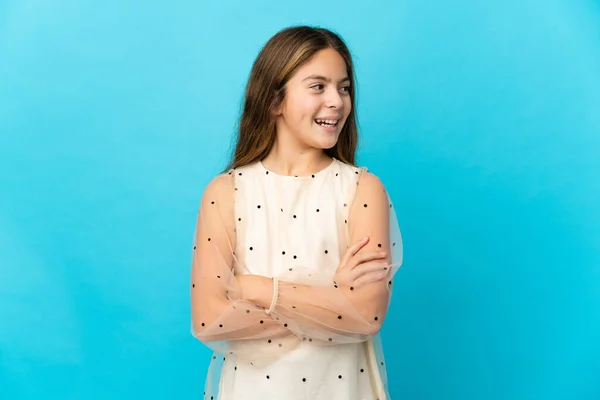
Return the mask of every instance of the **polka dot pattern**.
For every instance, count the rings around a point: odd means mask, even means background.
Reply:
[[[235,225],[236,245],[232,250],[240,262],[249,267],[251,273],[266,276],[275,276],[285,273],[312,277],[311,271],[320,277],[326,270],[333,275],[344,252],[352,243],[345,243],[342,233],[357,226],[353,212],[368,215],[382,206],[370,201],[353,202],[352,193],[357,189],[360,172],[357,168],[334,161],[333,166],[319,172],[307,175],[282,176],[268,170],[261,170],[261,165],[255,163],[229,172],[235,181],[236,199],[245,199],[244,203],[235,201],[235,215],[231,223]],[[279,388],[297,387],[297,392],[315,399],[321,399],[309,394],[323,385],[332,385],[331,393],[341,394],[331,400],[347,399],[352,400],[367,398],[372,391],[370,375],[378,373],[377,368],[369,369],[364,346],[336,346],[336,335],[321,337],[301,334],[299,352],[306,355],[306,363],[285,364],[285,356],[277,368],[261,367],[237,359],[235,354],[221,361],[212,360],[222,364],[214,370],[218,375],[223,367],[235,372],[235,381],[244,391],[253,390],[257,398],[276,399]],[[267,329],[267,322],[277,320],[281,327],[294,331],[303,328],[301,321],[275,313],[277,317],[271,320],[264,318],[257,323]],[[298,299],[298,304],[286,304],[291,315],[305,315],[306,303],[299,294],[295,297],[283,295],[282,304],[289,298]],[[267,349],[281,352],[287,341],[266,336],[262,342]],[[373,250],[389,250],[396,246],[396,241],[390,246],[376,236],[372,236],[370,244]],[[341,324],[351,317],[343,312],[331,314],[329,325]],[[347,296],[360,296],[363,292],[358,285],[345,286]],[[205,242],[219,242],[218,236],[206,231]],[[205,398],[217,398],[218,384],[210,392],[206,391]],[[364,318],[375,324],[381,320],[381,315],[373,315]],[[227,280],[222,274],[213,274],[212,278],[215,282]],[[225,320],[217,326],[224,330],[233,328]],[[239,311],[250,316],[255,309],[246,307]],[[302,293],[303,287],[289,285],[289,289]],[[380,368],[384,367],[383,359],[378,356],[377,361]],[[223,389],[233,393],[239,388],[230,387]],[[390,279],[383,282],[391,287],[393,283]],[[210,200],[210,205],[217,205],[218,200]],[[332,282],[333,288],[339,289],[338,283]],[[321,371],[320,365],[329,367]],[[355,360],[354,364],[343,360]],[[321,192],[311,194],[313,189]],[[196,290],[196,282],[191,287]]]

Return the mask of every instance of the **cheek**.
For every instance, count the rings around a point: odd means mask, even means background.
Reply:
[[[344,101],[344,110],[347,117],[350,113],[352,109],[352,101],[350,97],[348,96],[347,96]]]

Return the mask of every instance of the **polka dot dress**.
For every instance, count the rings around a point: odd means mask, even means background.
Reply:
[[[317,173],[306,176],[283,176],[268,170],[260,161],[234,170],[235,184],[236,257],[243,260],[243,271],[236,265],[236,274],[256,274],[270,277],[300,267],[329,272],[333,275],[348,244],[347,225],[349,206],[354,195],[360,169],[343,163],[334,158],[329,166]],[[373,383],[382,378],[374,356],[372,344],[366,342],[328,346],[319,346],[303,340],[297,347],[273,363],[260,368],[237,360],[231,355],[222,361],[222,371],[218,399],[227,400],[285,399],[336,400],[374,400],[380,398]],[[277,346],[276,339],[270,344]]]

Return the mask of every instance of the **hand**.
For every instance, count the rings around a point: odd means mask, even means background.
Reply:
[[[370,237],[365,237],[349,247],[343,256],[334,277],[334,282],[338,285],[347,286],[356,288],[366,284],[378,281],[386,277],[390,269],[390,264],[385,260],[387,253],[375,251],[357,254],[369,241]]]

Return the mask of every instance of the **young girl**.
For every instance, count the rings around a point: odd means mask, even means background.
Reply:
[[[328,30],[302,26],[283,29],[268,41],[256,59],[249,78],[234,157],[228,168],[209,183],[202,197],[194,238],[191,277],[192,334],[214,351],[206,382],[204,398],[214,400],[299,399],[322,400],[389,400],[385,365],[379,332],[390,304],[393,275],[402,263],[401,236],[389,196],[377,176],[354,164],[358,135],[354,105],[355,95],[353,63],[348,49],[340,37]]]

